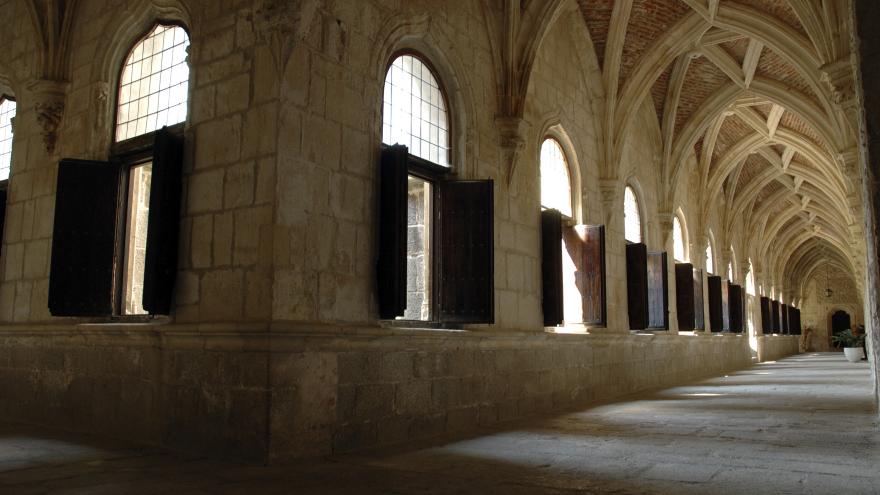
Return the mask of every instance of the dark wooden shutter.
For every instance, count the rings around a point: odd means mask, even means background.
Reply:
[[[4,235],[5,218],[7,198],[7,189],[4,185],[4,187],[0,187],[0,252],[2,252],[2,246]]]
[[[708,290],[708,297],[710,328],[712,332],[719,332],[723,331],[723,327],[724,319],[722,315],[723,311],[722,292],[722,281],[720,276],[710,276],[707,278]]]
[[[183,149],[183,138],[172,134],[165,127],[156,132],[152,168],[144,275],[143,306],[146,311],[152,314],[170,314],[173,292],[177,274],[181,201]]]
[[[476,180],[472,181],[449,181],[440,184],[438,199],[438,232],[440,248],[438,315],[441,321],[463,323],[494,323],[494,246],[493,213],[494,205],[492,180]]]
[[[703,282],[703,273],[701,269],[694,269],[693,273],[694,309],[695,321],[694,325],[695,329],[700,330],[705,329],[705,312],[704,305]]]
[[[668,329],[668,277],[667,256],[665,252],[654,252],[648,254],[647,261],[648,283],[648,303],[649,315],[648,328],[655,329]]]
[[[114,259],[119,187],[119,166],[104,162],[64,159],[59,162],[52,246],[48,301],[51,314],[55,316],[107,316],[113,313],[113,289]]]
[[[773,333],[773,329],[771,311],[771,306],[769,298],[762,296],[760,299],[760,311],[762,323],[761,328],[763,334],[767,335]]]
[[[695,310],[694,272],[692,263],[675,263],[676,306],[679,330],[694,330],[696,321]]]
[[[783,304],[781,307],[781,312],[782,334],[790,334],[789,319],[789,306]]]
[[[407,218],[407,197],[408,185],[407,166],[408,152],[406,146],[398,145],[383,148],[382,152],[379,175],[380,188],[379,199],[379,236],[377,266],[377,283],[380,319],[393,319],[404,314],[406,307]]]
[[[627,277],[627,294],[628,312],[630,329],[638,330],[647,328],[648,320],[648,294],[647,271],[647,249],[643,243],[627,244],[626,249]]]
[[[563,236],[565,252],[571,259],[575,268],[575,288],[580,296],[582,315],[581,321],[586,324],[598,326],[606,324],[605,287],[604,226],[578,225],[570,228],[563,228]]]
[[[795,317],[795,325],[796,335],[802,335],[801,313],[800,309],[795,307],[794,311]]]
[[[561,213],[556,209],[541,211],[542,277],[542,303],[544,326],[550,327],[562,324],[564,316],[562,273],[562,240],[563,234]]]
[[[734,333],[742,333],[744,328],[743,321],[743,306],[742,287],[735,284],[730,284],[728,288],[730,319],[730,331]]]
[[[601,225],[584,225],[576,227],[583,240],[583,258],[582,264],[578,269],[576,280],[583,302],[583,319],[585,324],[600,326],[605,326],[607,321],[606,304],[605,240],[605,227]]]
[[[781,330],[780,313],[780,306],[778,301],[772,300],[771,304],[773,331],[774,334],[778,334]]]
[[[729,285],[729,281],[722,281],[721,288],[722,319],[722,330],[726,332],[731,330],[730,323],[730,306]]]

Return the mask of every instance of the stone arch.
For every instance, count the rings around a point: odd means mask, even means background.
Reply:
[[[374,142],[381,142],[382,89],[388,68],[397,54],[406,51],[415,52],[429,63],[446,97],[447,111],[452,127],[450,134],[450,144],[452,149],[451,162],[453,170],[461,177],[475,177],[476,171],[475,154],[473,150],[477,147],[476,118],[473,102],[473,89],[466,76],[467,71],[454,49],[455,45],[443,30],[440,24],[427,15],[409,16],[398,15],[391,18],[381,28],[377,43],[370,57],[371,65],[376,82],[373,103],[375,109],[374,128]]]
[[[561,147],[565,157],[569,175],[573,219],[579,223],[584,223],[585,215],[583,208],[583,201],[582,172],[576,146],[557,116],[553,116],[545,121],[538,136],[537,158],[535,162],[540,164],[540,148],[544,141],[549,138],[555,140]]]

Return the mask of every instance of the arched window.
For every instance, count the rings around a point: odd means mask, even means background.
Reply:
[[[126,60],[120,77],[117,110],[115,140],[122,141],[182,122],[186,119],[187,111],[189,68],[186,62],[189,38],[185,30],[178,26],[157,24],[148,34],[133,47]]]
[[[727,279],[732,282],[734,281],[734,277],[733,266],[731,262],[729,262],[727,268]]]
[[[382,146],[380,166],[380,214],[378,276],[380,318],[419,321],[467,323],[491,323],[494,319],[494,280],[492,273],[493,236],[492,232],[493,204],[492,180],[458,180],[450,173],[450,116],[441,83],[428,61],[414,54],[396,56],[386,68],[382,108]],[[468,297],[449,296],[466,293]]]
[[[754,296],[756,295],[755,284],[754,276],[752,271],[749,271],[746,277],[746,291],[748,295]]]
[[[706,254],[706,269],[707,273],[712,274],[715,272],[714,267],[714,249],[713,251],[711,236],[707,244],[706,251],[705,256]]]
[[[386,144],[401,144],[407,146],[410,154],[442,166],[450,167],[449,122],[445,98],[437,79],[428,65],[416,56],[407,53],[396,58],[388,69],[384,86],[383,111],[383,135],[382,142]]]
[[[12,141],[13,135],[12,120],[15,116],[16,110],[16,102],[7,96],[0,96],[0,181],[8,179],[10,172]]]
[[[679,219],[678,215],[673,217],[673,246],[674,260],[680,262],[688,262],[687,241],[682,224]]]
[[[639,204],[635,193],[631,186],[625,187],[624,202],[625,240],[634,243],[638,243],[642,242],[642,236]]]
[[[541,146],[540,164],[541,186],[541,206],[546,209],[557,209],[565,216],[572,217],[572,198],[571,183],[568,165],[563,149],[557,140],[552,138],[546,138]]]

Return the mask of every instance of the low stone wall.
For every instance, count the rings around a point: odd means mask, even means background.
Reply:
[[[747,337],[737,336],[632,335],[626,334],[589,335],[336,328],[184,327],[172,326],[6,328],[0,334],[0,417],[89,432],[190,452],[258,461],[280,462],[300,457],[352,451],[421,439],[550,411],[566,409],[643,390],[661,388],[750,366],[751,360]]]
[[[774,361],[781,358],[797,354],[800,352],[800,336],[792,335],[768,335],[768,336],[758,336],[758,360],[761,362],[770,361]]]

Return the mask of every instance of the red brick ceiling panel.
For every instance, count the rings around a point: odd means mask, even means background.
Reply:
[[[802,134],[815,144],[821,147],[824,147],[822,140],[812,127],[808,125],[794,113],[786,111],[783,115],[780,121],[779,126],[786,129]]]
[[[738,184],[736,190],[740,194],[754,178],[765,169],[770,166],[766,161],[757,154],[753,154],[747,158],[741,172],[740,172]]]
[[[709,96],[713,94],[730,81],[728,77],[710,61],[704,57],[699,57],[690,62],[682,90],[676,117],[676,134],[682,128],[691,116]]]
[[[738,3],[746,5],[762,11],[768,13],[797,31],[801,34],[806,37],[806,34],[800,21],[793,9],[789,5],[788,0],[738,0]],[[834,2],[839,0],[830,0]]]
[[[654,105],[658,117],[658,121],[662,126],[662,120],[664,107],[671,71],[674,64],[670,64],[663,72],[652,87],[651,93]]]
[[[749,43],[749,38],[740,38],[740,39],[723,43],[720,46],[742,65]]]
[[[604,68],[604,57],[610,22],[613,6],[613,0],[577,0],[580,9],[589,30],[600,67]]]
[[[786,61],[775,52],[765,47],[762,53],[757,66],[756,75],[762,77],[779,81],[811,98],[815,104],[819,100],[810,87],[793,66]]]
[[[653,43],[666,31],[673,25],[692,11],[686,3],[680,0],[634,0],[625,39],[619,83],[621,87],[629,76],[643,54],[650,49]]]
[[[734,145],[745,137],[754,132],[751,127],[736,116],[736,115],[732,115],[725,118],[724,122],[720,130],[713,156],[713,163],[723,157],[730,147]]]

